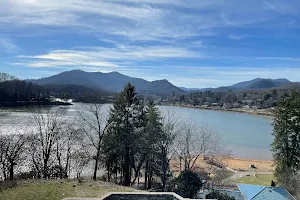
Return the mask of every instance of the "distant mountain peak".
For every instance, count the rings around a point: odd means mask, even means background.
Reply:
[[[68,71],[49,77],[36,80],[29,80],[35,83],[44,85],[49,84],[73,84],[82,85],[87,87],[100,89],[113,92],[117,92],[121,91],[128,82],[130,82],[135,85],[138,93],[147,94],[172,94],[173,92],[180,93],[185,92],[179,88],[175,86],[165,79],[150,82],[140,78],[136,78],[124,75],[116,71],[107,73],[97,72],[86,72],[79,70],[71,70],[73,71]]]
[[[163,79],[159,80],[155,80],[151,82],[156,82],[167,83],[171,83],[166,79]]]
[[[230,86],[224,86],[216,88],[206,88],[198,89],[184,88],[180,88],[186,91],[191,91],[195,90],[204,91],[227,91],[231,90],[232,91],[236,91],[258,89],[267,89],[281,87],[292,83],[292,82],[285,78],[279,78],[275,79],[267,78],[257,78],[247,81],[240,82]]]
[[[116,71],[109,72],[109,74],[121,74],[121,73],[118,72]],[[122,75],[124,75],[122,74]]]

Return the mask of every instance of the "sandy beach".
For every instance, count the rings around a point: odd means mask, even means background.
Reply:
[[[208,110],[214,110],[228,112],[233,112],[249,114],[254,115],[259,115],[269,117],[273,118],[272,117],[275,115],[268,109],[258,109],[256,110],[248,108],[240,108],[224,109],[220,107],[205,107],[201,106],[185,105],[173,105],[175,106],[191,108],[201,109]]]
[[[201,156],[197,159],[197,160],[194,166],[195,170],[203,170],[211,172],[215,170],[216,169],[220,168],[220,166],[225,167],[234,171],[251,171],[259,173],[262,172],[273,172],[274,168],[273,164],[275,163],[271,160],[266,160],[246,159],[242,158],[226,157],[215,157],[212,159],[206,159],[205,157]],[[170,162],[170,163],[172,171],[177,175],[180,171],[180,163],[179,159],[175,159]],[[183,170],[184,164],[182,161],[181,167]],[[249,166],[253,165],[257,168],[252,168]],[[213,162],[209,161],[213,159]]]
[[[246,159],[242,158],[224,157],[226,158],[222,158],[221,161],[224,165],[236,171],[242,171],[252,169],[248,166],[253,165],[256,167],[255,170],[262,171],[273,171],[274,169],[274,162],[271,160],[262,160]]]

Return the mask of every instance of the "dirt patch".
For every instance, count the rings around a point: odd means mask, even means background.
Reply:
[[[204,156],[200,156],[195,163],[193,169],[198,170],[203,170],[207,172],[212,172],[217,169],[224,168],[229,168],[236,171],[247,171],[251,170],[256,171],[265,171],[270,172],[274,170],[274,162],[271,160],[263,160],[245,159],[241,158],[225,157],[214,157],[212,158]],[[173,159],[170,163],[171,170],[174,174],[179,175],[180,171],[184,169],[184,164],[183,159],[180,165],[180,159]],[[255,168],[250,168],[251,165],[255,166]]]
[[[238,158],[226,157],[221,159],[222,163],[228,167],[237,171],[249,170],[250,168],[251,170],[250,165],[254,165],[256,167],[252,170],[265,171],[273,171],[274,169],[274,162],[271,160],[260,160],[246,159]]]

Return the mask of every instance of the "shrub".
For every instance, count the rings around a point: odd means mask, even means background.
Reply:
[[[176,187],[175,192],[185,198],[194,198],[198,192],[202,185],[202,181],[197,173],[191,170],[184,170],[179,176],[176,181]]]
[[[230,196],[226,194],[221,193],[217,191],[214,191],[209,194],[205,196],[207,197],[205,198],[211,199],[226,200],[235,200],[235,198]]]

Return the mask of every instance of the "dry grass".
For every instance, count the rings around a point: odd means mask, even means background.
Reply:
[[[7,200],[60,200],[64,198],[70,197],[99,198],[105,194],[109,192],[121,192],[125,191],[129,192],[131,191],[135,191],[135,189],[126,187],[118,186],[113,184],[101,182],[94,182],[90,181],[79,183],[76,181],[28,181],[30,182],[20,184],[15,188],[8,189],[0,191],[0,199]]]
[[[217,157],[219,158],[214,158],[214,161],[220,165],[231,168],[232,169],[238,171],[242,171],[253,170],[248,167],[253,163],[256,167],[255,171],[272,171],[274,170],[273,161],[269,160],[259,160],[247,159],[228,157]],[[197,169],[207,171],[213,171],[218,168],[217,166],[213,166],[206,161],[203,156],[200,156],[197,160],[194,168]],[[170,162],[170,166],[173,173],[178,174],[180,171],[180,163],[179,159],[175,159]],[[182,170],[184,166],[184,163],[182,163]]]
[[[272,180],[275,180],[275,177],[271,174],[258,174],[255,176],[246,176],[242,178],[237,179],[236,182],[241,183],[248,184],[261,185],[266,186],[270,186]]]
[[[270,160],[259,160],[245,159],[228,157],[226,158],[222,158],[222,163],[223,161],[224,165],[230,168],[238,171],[241,170],[249,170],[249,166],[252,164],[255,165],[257,171],[273,171],[274,169],[274,162]]]

